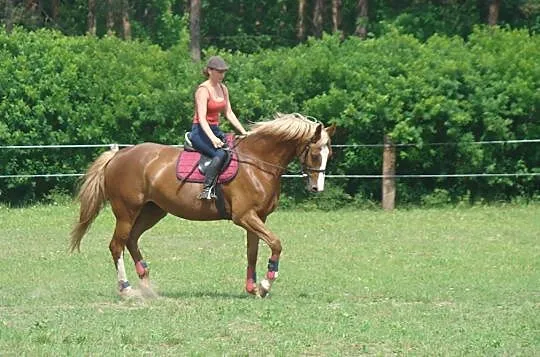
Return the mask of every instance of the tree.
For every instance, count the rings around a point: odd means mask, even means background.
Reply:
[[[114,33],[114,9],[113,11],[114,0],[107,0],[107,22],[106,20],[107,34],[109,35],[113,35]]]
[[[13,0],[6,0],[5,5],[5,28],[7,33],[11,32],[13,28]]]
[[[193,61],[198,62],[201,60],[200,39],[200,28],[201,6],[201,0],[191,0],[190,13],[190,46],[191,56]]]
[[[332,28],[333,32],[337,32],[340,30],[341,24],[341,12],[342,0],[332,0]]]
[[[499,13],[501,1],[499,0],[488,0],[488,4],[489,8],[488,13],[488,25],[493,26],[497,24],[499,16]]]
[[[88,0],[88,4],[87,25],[87,33],[92,36],[96,36],[96,0]]]
[[[315,0],[315,5],[313,15],[314,35],[319,38],[322,36],[323,28],[323,18],[324,0]]]
[[[124,40],[131,40],[131,24],[129,18],[129,5],[128,0],[121,0],[122,23],[123,36]]]
[[[357,8],[358,12],[357,23],[355,34],[364,40],[367,36],[368,12],[368,0],[359,0]]]
[[[297,33],[297,39],[301,41],[305,38],[306,29],[305,28],[305,16],[306,4],[306,0],[299,0],[298,5],[298,12]]]
[[[51,3],[51,18],[56,22],[58,19],[59,12],[60,0],[52,0]]]

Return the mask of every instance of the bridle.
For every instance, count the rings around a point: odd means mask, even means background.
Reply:
[[[309,153],[309,148],[311,143],[308,143],[304,148],[298,157],[301,164],[302,170],[302,174],[306,174],[305,171],[312,173],[312,172],[321,173],[325,173],[326,169],[318,169],[311,167],[307,166],[306,161],[307,163],[307,157]],[[299,158],[303,156],[303,160]]]
[[[289,174],[300,174],[307,177],[309,173],[314,173],[312,172],[321,173],[325,173],[327,169],[323,169],[315,168],[311,167],[306,164],[307,160],[310,150],[310,144],[312,143],[307,143],[300,153],[297,157],[301,165],[301,172],[289,172]],[[244,154],[240,155],[237,151],[238,162],[252,164],[256,162],[278,169],[283,172],[288,172],[287,168],[280,165],[277,165],[263,160],[259,158],[254,157]],[[236,145],[235,146],[225,149],[232,152],[235,151]],[[242,159],[248,159],[251,161],[245,161]],[[260,170],[265,170],[259,167]]]

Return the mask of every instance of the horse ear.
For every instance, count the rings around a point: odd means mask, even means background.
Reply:
[[[325,128],[326,131],[329,136],[332,137],[335,133],[336,128],[336,124],[334,123],[329,127]]]
[[[315,133],[311,140],[312,143],[315,143],[319,141],[320,140],[323,127],[323,124],[319,123],[317,126]]]

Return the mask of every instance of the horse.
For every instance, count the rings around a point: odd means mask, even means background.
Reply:
[[[155,225],[168,214],[190,220],[204,221],[228,219],[247,231],[247,264],[245,291],[249,294],[261,297],[266,297],[277,277],[282,246],[280,239],[265,226],[267,216],[276,209],[279,200],[281,175],[285,173],[290,162],[297,158],[306,179],[306,190],[313,192],[323,191],[327,163],[332,154],[331,139],[336,129],[335,124],[325,128],[323,124],[297,113],[277,115],[272,119],[251,124],[247,136],[234,138],[233,150],[238,161],[238,172],[232,181],[219,185],[223,206],[220,211],[216,200],[201,200],[197,198],[203,184],[179,180],[175,174],[175,165],[184,148],[147,142],[120,149],[105,151],[90,165],[82,180],[78,195],[80,204],[79,217],[71,230],[70,252],[80,251],[81,241],[104,206],[108,202],[116,219],[116,224],[109,248],[116,269],[118,293],[124,297],[133,296],[135,291],[128,281],[124,263],[124,251],[126,247],[132,257],[141,288],[150,288],[149,269],[138,246],[138,241],[142,234]],[[271,250],[267,272],[259,285],[256,280],[256,266],[258,254],[259,239],[263,240]]]

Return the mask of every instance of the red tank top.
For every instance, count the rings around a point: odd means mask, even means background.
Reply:
[[[227,104],[227,97],[223,88],[221,87],[225,97],[222,101],[216,101],[212,96],[211,92],[210,92],[209,88],[202,86],[208,90],[209,96],[207,102],[207,113],[206,118],[209,125],[219,125],[219,121],[220,113],[225,111]],[[196,106],[195,104],[195,112],[193,120],[193,123],[197,124],[199,123],[199,119]]]

